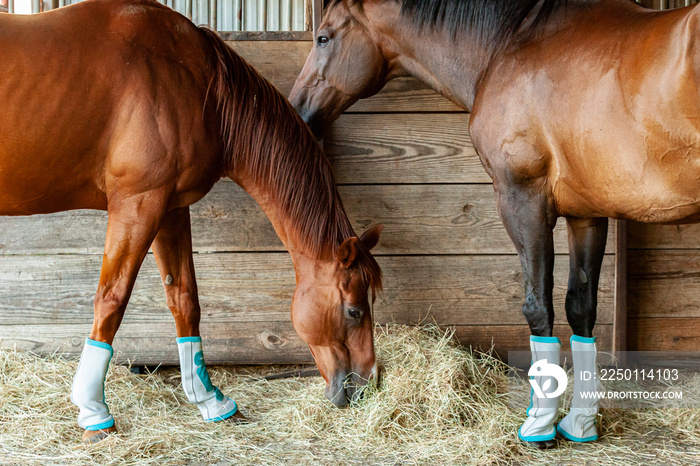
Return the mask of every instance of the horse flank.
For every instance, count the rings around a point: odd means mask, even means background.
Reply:
[[[217,33],[206,28],[200,29],[215,51],[215,70],[210,87],[217,102],[217,107],[221,120],[221,132],[224,149],[222,168],[223,173],[242,172],[253,178],[253,182],[268,189],[271,196],[291,223],[303,245],[318,259],[328,250],[334,256],[341,241],[356,235],[345,212],[334,181],[331,165],[307,126],[282,94],[243,59],[224,43]],[[375,260],[358,240],[357,263],[364,279],[374,292],[381,290],[381,271]]]

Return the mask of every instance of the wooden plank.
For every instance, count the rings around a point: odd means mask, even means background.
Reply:
[[[269,41],[273,42],[290,41],[305,41],[310,43],[313,39],[313,33],[309,31],[219,31],[218,34],[225,42],[240,41]],[[281,43],[280,45],[284,47]]]
[[[208,364],[227,363],[237,364],[296,363],[312,362],[312,358],[307,346],[295,334],[290,322],[259,322],[253,323],[237,322],[212,323],[203,321],[201,331],[204,341],[204,354]],[[174,322],[143,324],[123,323],[113,343],[116,363],[153,364],[179,365]],[[44,354],[58,352],[70,357],[79,357],[84,341],[90,330],[91,324],[76,324],[45,323],[36,325],[0,326],[0,347],[19,349]]]
[[[700,351],[700,318],[660,318],[630,318],[628,322],[628,350],[633,351]]]
[[[618,352],[626,351],[627,341],[627,283],[628,279],[627,274],[627,222],[624,220],[615,220],[615,266],[614,307],[613,330],[613,351]]]
[[[358,234],[371,225],[381,223],[386,226],[375,253],[379,255],[394,254],[514,254],[515,249],[498,216],[493,190],[490,185],[361,185],[339,187],[346,210]],[[257,204],[236,184],[230,181],[217,183],[211,193],[192,207],[193,237],[195,252],[232,251],[284,251],[283,247],[267,218]],[[102,253],[106,228],[106,216],[105,212],[81,210],[40,216],[0,218],[0,254],[13,254]],[[557,253],[566,253],[568,249],[565,221],[561,221],[555,231],[555,249]],[[614,252],[614,229],[610,228],[607,252]]]
[[[436,93],[428,85],[413,78],[398,78],[391,81],[377,94],[370,98],[360,100],[347,110],[348,113],[361,112],[465,112],[462,108]]]
[[[628,310],[630,318],[663,317],[686,318],[700,318],[700,250],[651,250],[647,251],[629,251]]]
[[[313,359],[307,347],[293,331],[291,323],[248,323],[202,324],[205,360],[210,364],[222,364],[311,363]],[[118,363],[178,365],[174,324],[123,324],[113,344],[115,351],[114,361]],[[78,358],[84,341],[90,330],[89,324],[73,325],[42,324],[32,325],[0,326],[0,347],[12,348],[46,354],[57,352],[69,357]],[[509,351],[527,351],[530,332],[526,324],[505,326],[494,325],[486,326],[454,326],[456,336],[463,345],[487,351],[493,346],[495,353],[506,359]],[[601,352],[609,350],[611,343],[612,325],[597,325],[595,332],[599,342],[598,347]],[[555,325],[554,333],[562,339],[562,348],[568,351],[571,332],[567,325]]]
[[[228,40],[227,44],[231,47],[277,87],[285,96],[289,94],[308,57],[314,41],[287,40],[289,41],[267,40],[261,35],[259,40]],[[461,109],[422,83],[412,78],[400,78],[389,82],[381,92],[372,98],[360,100],[348,112],[429,112],[462,111]]]
[[[462,345],[469,346],[487,352],[493,346],[495,352],[501,359],[508,361],[508,351],[529,352],[529,338],[531,334],[529,327],[525,324],[502,326],[498,325],[480,326],[470,326],[466,325],[454,326],[455,334]],[[594,334],[597,339],[597,351],[610,351],[612,347],[612,324],[597,324],[594,329]],[[561,340],[563,351],[570,351],[570,338],[573,333],[568,325],[562,324],[555,324],[553,334]]]
[[[384,274],[385,292],[377,299],[374,315],[379,322],[393,322],[412,325],[432,321],[440,325],[487,325],[491,324],[512,325],[525,323],[521,310],[524,298],[519,259],[514,255],[470,255],[466,256],[391,256],[378,258]],[[41,256],[2,256],[0,263],[0,326],[54,323],[58,325],[86,325],[92,322],[92,301],[97,285],[102,255],[45,255]],[[291,260],[286,253],[255,254],[239,253],[195,254],[195,259],[203,321],[211,323],[258,323],[287,322],[295,283]],[[123,322],[135,325],[170,324],[173,320],[165,304],[164,293],[153,255],[148,255],[141,270]],[[613,316],[614,263],[612,256],[606,256],[600,284],[598,322],[611,325]],[[566,324],[564,305],[568,275],[568,261],[566,256],[558,256],[555,265],[554,303],[557,310],[556,323]]]
[[[629,222],[628,226],[629,248],[632,249],[700,249],[700,224],[676,225],[668,225],[652,224],[636,222]]]
[[[431,114],[401,113],[388,115],[380,114],[345,114],[331,125],[328,135],[324,140],[324,149],[332,163],[338,184],[365,183],[492,183],[475,151],[468,132],[469,114],[463,113]]]

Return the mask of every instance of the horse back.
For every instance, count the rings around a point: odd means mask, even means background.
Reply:
[[[534,180],[547,191],[559,214],[580,217],[605,216],[656,222],[694,221],[700,213],[700,69],[696,44],[700,33],[699,8],[694,8],[658,13],[636,8],[624,2],[603,2],[570,18],[571,22],[559,32],[504,56],[487,79],[476,103],[472,126],[474,143],[481,145],[480,155],[497,183],[526,184]],[[488,121],[498,121],[503,124],[493,125]]]
[[[184,17],[152,1],[134,0],[90,0],[76,5],[34,16],[4,15],[0,18],[0,129],[0,214],[32,214],[79,208],[106,208],[111,197],[158,187],[189,199],[197,198],[192,192],[204,194],[220,175],[217,165],[219,147],[214,105],[205,105],[207,88],[212,72],[210,48],[196,27]]]

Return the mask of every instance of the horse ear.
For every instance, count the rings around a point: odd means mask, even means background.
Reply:
[[[384,225],[378,224],[365,231],[361,236],[360,239],[365,247],[370,250],[376,246],[379,240],[380,234],[383,229],[384,229]]]
[[[336,256],[336,258],[341,265],[346,268],[350,268],[354,262],[356,258],[357,254],[357,246],[356,242],[358,241],[358,237],[350,237],[343,241],[339,247]]]

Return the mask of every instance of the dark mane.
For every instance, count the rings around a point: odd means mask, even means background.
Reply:
[[[422,30],[446,29],[453,38],[460,32],[472,32],[479,39],[490,45],[496,46],[520,32],[528,33],[537,25],[547,18],[552,12],[574,2],[582,3],[589,0],[390,0],[398,2],[401,6],[401,11],[404,16],[411,19],[418,28]],[[542,5],[527,31],[520,31],[521,26],[526,18],[531,14],[540,3]],[[344,0],[332,0],[329,4],[335,4]]]
[[[267,189],[284,214],[296,228],[296,233],[309,252],[319,258],[329,248],[334,255],[343,239],[356,235],[345,212],[334,181],[331,165],[305,123],[281,93],[221,40],[217,33],[205,28],[200,28],[215,51],[215,72],[211,86],[218,105],[224,149],[223,173],[241,170]],[[367,284],[375,291],[381,289],[381,274],[379,266],[369,252],[363,249],[358,255],[358,264]]]

